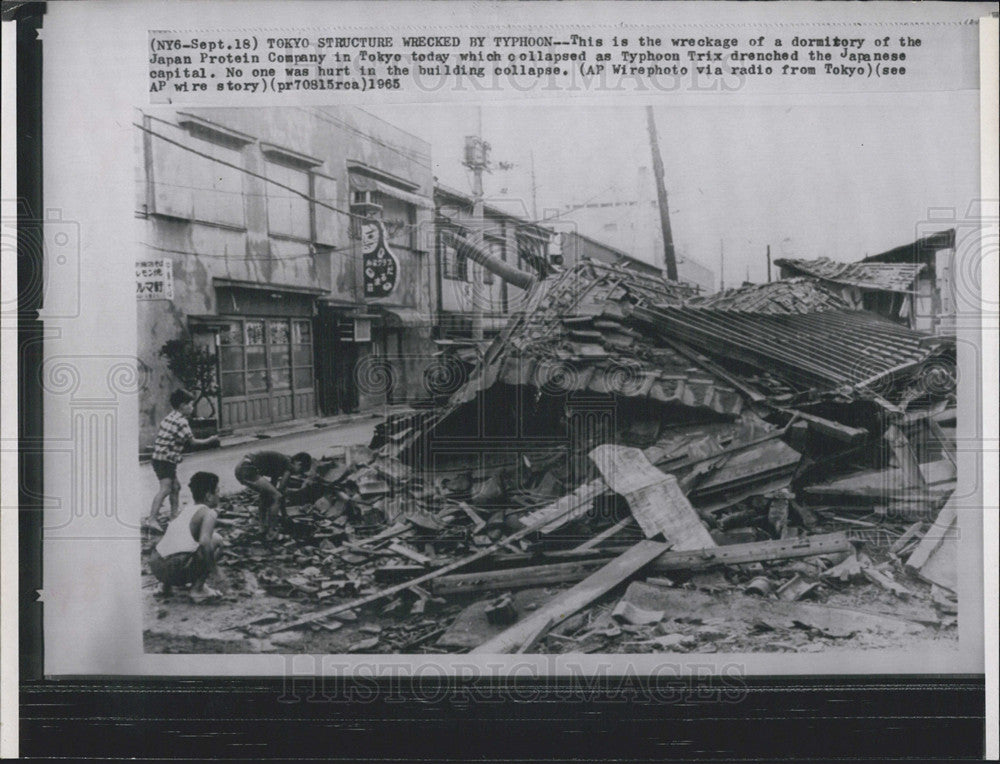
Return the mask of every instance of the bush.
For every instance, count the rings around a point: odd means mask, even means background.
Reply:
[[[167,342],[161,347],[159,355],[166,358],[169,369],[181,384],[185,388],[195,395],[194,410],[197,416],[198,403],[203,400],[207,401],[211,409],[210,418],[215,418],[217,413],[214,399],[219,391],[217,379],[217,357],[215,352],[195,344],[191,339],[174,339]]]

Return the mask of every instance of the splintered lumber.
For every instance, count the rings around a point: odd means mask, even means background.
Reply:
[[[714,541],[695,510],[680,489],[674,476],[662,472],[652,465],[640,449],[606,444],[593,449],[589,455],[611,489],[625,497],[633,515],[646,536],[650,538],[660,534],[676,549],[697,549],[715,546]]]
[[[890,552],[897,553],[906,547],[906,546],[915,535],[919,533],[923,525],[923,521],[918,521],[912,524],[893,544],[890,549]]]
[[[546,524],[559,518],[548,518],[541,523],[530,525],[508,536],[473,554],[411,580],[403,582],[380,591],[333,607],[316,612],[291,622],[274,627],[267,633],[276,633],[317,621],[338,613],[366,605],[431,580],[493,554],[505,545],[540,530]],[[568,514],[574,509],[571,505],[563,510]]]
[[[443,576],[433,582],[433,591],[437,594],[449,594],[532,587],[551,584],[580,581],[591,573],[607,564],[607,558],[601,559],[531,566],[473,573],[455,574]]]
[[[541,508],[519,520],[527,526],[540,527],[540,533],[547,534],[556,530],[580,515],[579,510],[587,508],[594,499],[607,489],[603,480],[598,478],[580,486],[575,490],[551,504]]]
[[[677,570],[701,570],[720,565],[734,565],[848,552],[854,548],[844,532],[837,532],[803,537],[720,546],[698,550],[674,551],[667,552],[654,561],[651,570],[662,572]]]
[[[846,444],[853,444],[863,440],[868,437],[868,430],[861,428],[852,427],[815,415],[795,410],[781,409],[792,414],[805,421],[812,430],[825,436],[830,437]]]
[[[955,592],[957,585],[957,540],[958,530],[954,499],[950,499],[942,509],[938,516],[906,563],[907,567],[911,569],[924,580]]]
[[[558,595],[528,617],[471,651],[476,654],[504,654],[519,649],[530,639],[547,628],[551,628],[572,615],[628,578],[668,549],[669,544],[645,540],[640,542],[570,589]]]
[[[651,571],[704,570],[717,566],[744,564],[848,552],[854,549],[845,533],[837,532],[797,538],[746,543],[695,550],[666,552],[652,562]],[[591,559],[478,572],[446,575],[435,580],[433,588],[435,594],[450,594],[512,589],[579,581],[607,564],[607,559]]]
[[[554,618],[550,618],[543,623],[530,635],[525,640],[514,652],[520,654],[528,653],[540,642],[547,632],[551,629],[554,624]]]
[[[624,518],[595,536],[576,547],[572,551],[577,552],[589,550],[623,530],[634,522],[634,517],[630,515]]]
[[[926,483],[914,451],[907,438],[900,428],[894,424],[890,424],[886,429],[883,436],[892,451],[901,474],[902,485],[906,487],[924,487]]]

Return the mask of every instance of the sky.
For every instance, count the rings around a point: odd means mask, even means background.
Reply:
[[[847,263],[915,240],[919,236],[951,226],[940,220],[944,208],[962,217],[979,192],[979,158],[978,113],[978,92],[953,92],[788,97],[757,101],[754,105],[654,107],[675,245],[680,255],[695,260],[720,275],[720,255],[724,252],[726,286],[766,280],[766,246],[771,245],[772,257],[829,258]],[[644,105],[497,103],[475,106],[436,104],[370,107],[364,109],[430,142],[437,181],[470,193],[472,173],[461,165],[464,137],[479,131],[492,146],[493,171],[484,177],[487,200],[511,199],[531,218],[535,204],[540,218],[561,212],[558,220],[648,261],[662,248]],[[567,211],[568,205],[640,201],[640,205]]]

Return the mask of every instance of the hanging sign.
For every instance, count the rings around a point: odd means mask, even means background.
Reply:
[[[388,248],[386,231],[382,222],[378,220],[367,220],[361,223],[361,240],[364,292],[365,299],[374,299],[388,297],[394,292],[398,281],[399,263],[396,257]]]
[[[172,267],[173,263],[171,259],[136,261],[137,299],[142,300],[156,300],[160,299],[173,300],[174,294],[174,288]]]

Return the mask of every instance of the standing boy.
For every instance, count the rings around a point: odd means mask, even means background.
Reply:
[[[185,390],[179,389],[171,393],[170,400],[172,411],[160,422],[155,441],[152,457],[152,466],[159,483],[159,490],[152,502],[149,514],[143,525],[158,530],[163,530],[156,518],[164,499],[170,497],[171,519],[177,514],[179,503],[179,494],[181,486],[176,473],[178,464],[182,461],[185,448],[190,445],[216,445],[220,442],[218,436],[201,439],[194,438],[188,419],[193,411],[193,396]]]
[[[189,485],[195,504],[185,506],[168,525],[165,533],[156,546],[150,557],[150,567],[154,575],[163,585],[163,595],[170,596],[173,586],[191,586],[190,597],[197,602],[220,596],[218,592],[205,584],[206,580],[215,569],[218,553],[223,544],[221,537],[215,531],[217,516],[216,508],[219,502],[218,489],[219,477],[213,473],[197,472],[192,476]]]

